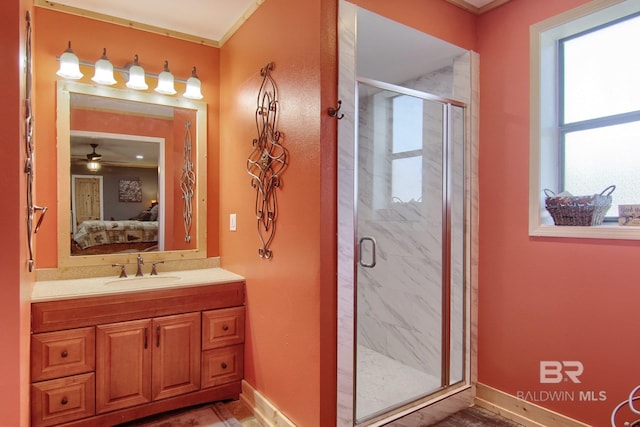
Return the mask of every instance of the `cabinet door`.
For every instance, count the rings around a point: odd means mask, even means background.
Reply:
[[[96,326],[96,413],[102,413],[145,403],[151,400],[150,386],[151,364],[151,319],[147,319]]]
[[[152,392],[153,400],[161,399],[182,394],[200,389],[201,329],[200,312],[153,318],[154,341],[153,346],[153,358]]]

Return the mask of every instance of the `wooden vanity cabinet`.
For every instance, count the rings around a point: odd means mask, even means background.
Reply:
[[[96,380],[96,413],[107,412],[194,391],[200,389],[200,362],[201,358],[200,333],[200,312],[104,325],[96,326],[96,351],[97,355]]]
[[[238,282],[164,290],[157,290],[108,296],[36,303],[32,304],[32,352],[31,356],[32,398],[32,426],[80,426],[113,425],[182,407],[218,400],[239,398],[243,376],[244,308],[244,283]]]

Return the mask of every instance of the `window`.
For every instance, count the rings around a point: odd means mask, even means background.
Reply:
[[[640,85],[640,55],[635,54],[637,41],[640,37],[640,2],[634,0],[620,2],[612,0],[607,2],[593,2],[533,26],[531,30],[531,98],[532,102],[531,119],[530,235],[640,239],[640,227],[617,227],[618,204],[640,204]],[[611,184],[616,185],[612,207],[606,216],[615,221],[600,227],[555,227],[544,207],[544,188],[557,192],[567,191],[575,195],[587,195],[602,191]]]
[[[422,184],[423,110],[423,99],[402,95],[393,97],[392,101],[393,115],[392,137],[390,154],[392,174],[391,185],[391,194],[392,202],[397,203],[416,201],[422,201]]]

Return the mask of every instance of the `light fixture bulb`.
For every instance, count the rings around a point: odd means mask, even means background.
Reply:
[[[143,68],[139,65],[137,53],[134,57],[134,62],[129,68],[129,77],[126,86],[129,88],[137,90],[144,90],[149,89],[145,79],[145,73]]]
[[[82,78],[83,74],[80,72],[79,65],[79,60],[71,48],[71,43],[69,40],[67,49],[60,57],[60,67],[56,74],[63,78],[76,80]]]
[[[93,172],[97,172],[101,167],[101,165],[98,161],[94,160],[89,160],[87,163],[87,169]]]
[[[186,90],[183,96],[190,99],[196,99],[198,100],[203,98],[201,91],[201,82],[198,77],[196,73],[196,67],[194,66],[192,70],[192,75],[188,79],[186,83]]]
[[[159,74],[158,79],[158,84],[154,91],[163,94],[172,95],[176,93],[174,86],[174,77],[170,72],[168,66],[168,61],[165,60],[164,65],[164,70]]]
[[[106,55],[106,48],[104,48],[102,57],[96,62],[95,67],[95,73],[91,80],[99,84],[112,85],[116,83],[113,73],[113,66],[108,59]]]

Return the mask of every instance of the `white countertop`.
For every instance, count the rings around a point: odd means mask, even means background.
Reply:
[[[39,302],[120,294],[145,290],[154,290],[169,289],[210,284],[217,284],[244,281],[244,277],[220,268],[208,268],[203,269],[163,272],[155,276],[146,275],[142,277],[131,276],[127,278],[120,279],[115,277],[100,277],[76,279],[43,281],[35,282],[31,302]]]

